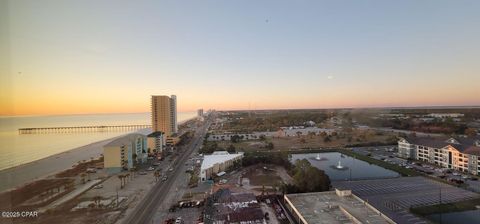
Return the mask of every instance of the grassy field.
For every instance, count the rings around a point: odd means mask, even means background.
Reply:
[[[251,152],[254,151],[269,151],[266,146],[270,141],[274,146],[273,150],[278,151],[278,150],[283,151],[306,149],[333,148],[344,147],[348,145],[376,143],[385,143],[392,140],[394,136],[385,134],[383,135],[378,135],[371,131],[360,131],[356,130],[351,133],[351,137],[331,136],[329,141],[325,141],[324,137],[319,135],[311,136],[299,136],[301,137],[294,136],[277,138],[279,137],[267,137],[265,141],[258,140],[242,141],[237,143],[233,143],[230,141],[221,141],[217,142],[219,147],[226,149],[231,145],[235,147],[237,151]]]

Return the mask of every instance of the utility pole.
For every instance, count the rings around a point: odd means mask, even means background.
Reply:
[[[440,206],[442,203],[442,189],[440,185],[439,192],[439,196]],[[442,224],[442,211],[440,208],[440,224]]]

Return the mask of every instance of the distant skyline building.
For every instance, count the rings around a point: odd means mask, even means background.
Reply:
[[[151,108],[152,130],[154,132],[163,132],[166,137],[172,136],[173,134],[177,133],[178,129],[177,120],[177,107],[176,96],[172,95],[171,97],[163,95],[152,95],[151,100]]]
[[[203,116],[204,110],[202,109],[198,109],[197,112],[197,116],[202,117]]]

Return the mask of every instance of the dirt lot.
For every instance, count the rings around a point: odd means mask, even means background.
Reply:
[[[264,165],[259,164],[245,168],[241,174],[241,188],[246,189],[244,190],[254,191],[255,194],[261,194],[263,191],[272,193],[276,191],[275,188],[280,186],[284,183],[293,183],[293,179],[289,176],[283,167],[270,165]]]

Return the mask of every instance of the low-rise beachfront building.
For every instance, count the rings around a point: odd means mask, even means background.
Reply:
[[[148,153],[147,142],[147,138],[145,135],[137,133],[132,133],[116,139],[110,142],[103,146],[104,150],[104,167],[107,171],[107,173],[112,174],[120,172],[124,169],[129,169],[134,167],[138,163],[144,163],[147,161]]]
[[[476,175],[480,174],[480,137],[471,137],[467,138],[463,137],[458,137],[454,138],[450,137],[406,137],[400,139],[398,142],[399,155],[400,157],[413,159],[437,165],[442,167],[469,173]]]
[[[147,146],[149,150],[150,148],[150,152],[155,152],[162,153],[166,143],[165,144],[166,141],[165,136],[163,132],[157,131],[147,135]]]
[[[335,191],[319,192],[292,194],[284,195],[284,200],[287,208],[293,216],[297,223],[302,224],[318,224],[323,223],[327,224],[360,223],[375,223],[394,224],[395,222],[386,215],[378,210],[367,202],[356,196],[349,190],[340,190],[336,189]]]
[[[212,154],[204,156],[203,161],[201,165],[200,176],[201,181],[205,181],[213,177],[213,175],[226,171],[229,167],[233,166],[235,161],[239,161],[244,157],[242,152],[233,154],[229,154],[227,151],[217,151]]]

